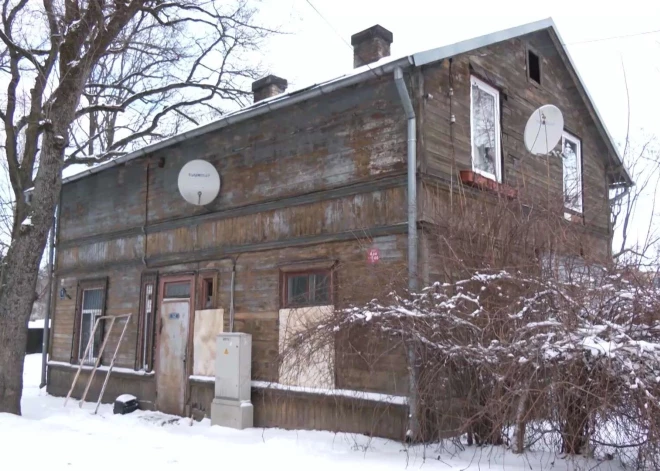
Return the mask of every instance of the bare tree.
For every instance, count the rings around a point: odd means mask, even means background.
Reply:
[[[632,187],[613,191],[611,209],[612,225],[619,236],[619,243],[613,249],[613,258],[621,260],[627,259],[626,263],[641,263],[647,266],[655,264],[654,248],[660,241],[660,235],[652,217],[645,219],[639,213],[645,211],[654,217],[656,211],[655,200],[660,189],[660,156],[655,138],[650,138],[638,145],[631,143],[627,138],[624,153],[624,162],[636,184]],[[631,233],[636,222],[638,230],[636,234]]]
[[[257,25],[256,12],[245,0],[45,0],[38,2],[23,0],[4,0],[1,7],[0,44],[0,74],[5,88],[0,106],[0,123],[5,133],[3,146],[10,185],[11,226],[0,274],[0,412],[20,413],[23,362],[28,320],[34,300],[39,267],[61,186],[63,168],[73,164],[95,164],[129,151],[135,147],[178,131],[181,126],[198,123],[247,98],[246,83],[260,72],[249,63],[260,43],[272,31]],[[32,188],[31,204],[25,201],[23,192]]]

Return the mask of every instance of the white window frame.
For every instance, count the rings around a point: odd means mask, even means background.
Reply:
[[[564,200],[565,208],[570,210],[579,214],[583,214],[583,192],[582,169],[583,160],[582,159],[581,142],[579,138],[564,130],[562,137],[561,145],[562,159],[562,182],[563,192],[562,196]],[[565,161],[563,155],[563,151],[565,147],[565,143],[567,140],[572,143],[575,144],[577,152],[577,166],[578,192],[578,204],[574,206],[566,203],[566,178]]]
[[[475,76],[471,76],[470,95],[470,121],[471,143],[472,169],[474,172],[499,183],[502,183],[502,169],[501,146],[501,130],[500,95],[498,90],[484,82]],[[472,87],[476,85],[481,90],[494,97],[495,110],[495,174],[478,169],[475,165],[474,144],[474,116]]]
[[[87,363],[92,363],[96,362],[97,358],[94,354],[94,345],[92,340],[92,346],[89,351],[86,358],[83,358],[87,344],[83,344],[83,334],[84,318],[87,314],[92,317],[89,326],[89,339],[93,338],[94,328],[97,318],[103,316],[103,309],[84,309],[85,296],[87,292],[94,291],[101,291],[102,300],[105,295],[104,288],[99,287],[95,288],[89,288],[83,289],[80,308],[81,309],[80,328],[79,360],[80,362]]]

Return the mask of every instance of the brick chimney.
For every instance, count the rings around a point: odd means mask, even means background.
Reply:
[[[351,43],[354,49],[354,68],[375,62],[385,57],[390,56],[390,46],[393,41],[393,33],[379,25],[375,25],[365,30],[351,36]]]
[[[252,83],[253,98],[254,104],[265,99],[284,93],[288,84],[287,80],[273,75],[269,75]]]

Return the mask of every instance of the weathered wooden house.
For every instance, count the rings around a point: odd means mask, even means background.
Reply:
[[[437,271],[425,229],[436,224],[430,210],[447,197],[453,162],[465,175],[463,186],[476,198],[510,187],[520,172],[519,161],[527,161],[525,185],[533,192],[536,184],[565,190],[566,211],[589,240],[589,248],[601,257],[609,257],[611,236],[608,191],[614,186],[630,186],[631,179],[551,20],[544,20],[397,59],[388,57],[393,34],[378,25],[353,36],[355,71],[344,76],[287,94],[287,81],[272,75],[253,84],[254,104],[200,128],[178,135],[65,179],[59,207],[56,237],[55,291],[48,363],[48,393],[61,396],[67,393],[79,363],[95,360],[101,337],[86,358],[82,358],[96,316],[133,313],[103,400],[110,401],[123,392],[138,396],[141,407],[197,417],[208,415],[213,394],[214,337],[224,329],[253,335],[252,367],[255,425],[344,430],[402,438],[408,426],[408,374],[404,352],[384,350],[372,361],[353,353],[357,347],[337,342],[331,382],[287,386],[280,376],[278,363],[283,325],[293,310],[303,307],[341,306],[374,298],[401,280],[414,287],[431,281]],[[561,145],[572,158],[537,165],[523,144],[523,128],[532,111],[544,104],[555,104],[564,112],[565,132]],[[188,204],[177,191],[177,178],[182,165],[195,158],[212,162],[223,180],[218,198],[202,208]],[[119,332],[111,333],[107,351],[113,351]],[[179,316],[168,318],[170,303],[176,303]],[[91,396],[98,394],[102,373],[93,384]]]

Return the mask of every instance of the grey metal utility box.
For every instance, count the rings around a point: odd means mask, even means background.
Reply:
[[[216,372],[215,389],[215,397],[211,409],[211,420],[213,425],[218,425],[241,429],[253,426],[253,407],[251,403],[251,335],[244,333],[224,333],[217,336],[215,368]]]

